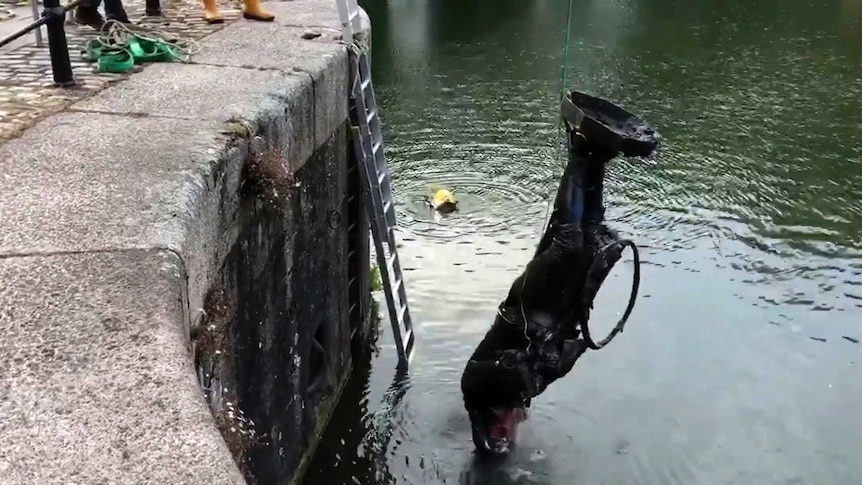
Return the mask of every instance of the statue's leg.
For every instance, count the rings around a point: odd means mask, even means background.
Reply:
[[[207,23],[211,24],[224,23],[224,18],[219,11],[219,9],[216,0],[203,0],[204,8],[204,17]]]
[[[538,255],[545,251],[551,244],[554,233],[559,225],[563,223],[573,224],[578,228],[580,225],[582,201],[580,197],[583,193],[577,189],[583,185],[580,176],[580,166],[587,161],[586,157],[570,148],[568,162],[559,183],[552,212],[545,231],[540,240],[536,253]]]
[[[621,259],[623,247],[615,244],[619,240],[618,235],[604,224],[603,182],[605,173],[605,163],[591,165],[584,178],[585,182],[584,192],[585,208],[583,223],[585,248],[591,256],[591,263],[592,267],[586,279],[586,286],[584,293],[586,300],[582,304],[591,307],[598,290],[616,263]],[[584,318],[588,313],[590,308],[585,308]]]
[[[603,186],[606,164],[605,160],[597,160],[585,166],[582,172],[581,178],[583,182],[583,213],[581,221],[583,229],[599,225],[604,222],[605,208],[603,198]]]
[[[260,0],[243,0],[243,17],[247,19],[259,21],[272,21],[275,19],[275,15],[261,7]]]
[[[539,243],[536,254],[540,254],[550,246],[556,228],[563,224],[571,224],[579,228],[600,224],[604,221],[603,190],[603,181],[606,165],[616,154],[584,139],[578,133],[571,133],[568,145],[568,162],[560,181],[548,226]]]

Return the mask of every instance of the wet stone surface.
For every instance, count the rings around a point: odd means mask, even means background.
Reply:
[[[0,144],[16,136],[39,120],[62,110],[74,102],[101,91],[111,83],[134,73],[124,74],[97,73],[96,64],[84,61],[81,57],[82,48],[86,41],[95,36],[96,32],[90,27],[66,23],[66,32],[70,55],[77,85],[72,88],[60,88],[54,87],[47,41],[45,47],[36,47],[33,33],[25,37],[27,44],[16,48],[0,50]],[[168,0],[162,2],[163,17],[146,17],[144,0],[132,0],[124,2],[125,10],[134,23],[164,35],[186,39],[199,39],[222,28],[230,22],[239,18],[239,6],[232,2],[221,1],[220,5],[226,21],[224,24],[208,25],[203,19],[201,2],[193,0]],[[4,19],[4,12],[15,6],[15,2],[3,1],[0,5],[0,20]]]

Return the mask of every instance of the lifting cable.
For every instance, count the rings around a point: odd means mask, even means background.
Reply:
[[[638,248],[633,241],[626,239],[613,241],[601,248],[594,254],[592,263],[587,270],[586,281],[593,277],[600,267],[605,263],[607,255],[613,251],[617,251],[621,253],[627,246],[632,250],[634,270],[630,295],[627,306],[618,322],[605,338],[597,342],[593,340],[588,326],[589,315],[588,308],[592,308],[595,297],[601,287],[600,283],[595,289],[595,294],[590,298],[588,292],[589,285],[585,284],[582,290],[580,301],[584,309],[584,317],[580,326],[583,339],[589,348],[596,350],[603,348],[619,333],[623,331],[626,323],[632,312],[636,302],[640,284],[640,260]],[[566,18],[565,41],[561,71],[559,103],[560,105],[567,94],[567,77],[571,36],[571,25],[574,0],[568,0],[568,6]],[[563,125],[563,118],[561,114],[558,119],[558,134],[561,139],[568,139],[568,134]],[[563,168],[566,164],[568,156],[567,143],[563,143],[560,150]],[[545,218],[546,220],[544,231],[547,231],[550,220],[550,214],[553,206],[549,203]]]

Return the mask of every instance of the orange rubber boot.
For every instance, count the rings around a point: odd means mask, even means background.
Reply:
[[[224,23],[224,17],[220,14],[216,0],[203,0],[204,8],[204,17],[207,23],[212,24]]]
[[[259,21],[272,21],[275,19],[275,15],[262,8],[260,4],[260,0],[243,0],[243,6],[242,13],[244,18]]]

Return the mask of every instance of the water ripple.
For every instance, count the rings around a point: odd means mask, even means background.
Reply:
[[[470,433],[457,383],[465,361],[493,320],[495,308],[533,252],[561,171],[557,120],[562,2],[528,2],[506,15],[507,2],[455,2],[442,9],[439,2],[427,2],[427,16],[410,23],[427,29],[425,50],[412,58],[396,36],[417,40],[399,20],[375,23],[375,54],[389,81],[378,86],[399,222],[400,254],[418,338],[409,391],[393,418],[398,423],[385,454],[387,476],[376,483],[542,484],[587,483],[646,484],[749,483],[778,484],[851,484],[861,471],[853,431],[862,425],[854,406],[862,397],[857,375],[862,291],[862,149],[859,143],[862,80],[851,48],[835,36],[837,7],[790,2],[768,11],[758,1],[706,6],[699,2],[624,0],[608,2],[577,2],[567,85],[619,101],[657,126],[664,139],[655,164],[620,159],[610,166],[607,183],[608,223],[642,247],[642,292],[629,325],[610,350],[587,353],[565,383],[555,383],[534,405],[517,453],[498,470],[478,471],[471,464]],[[603,287],[593,315],[602,329],[625,301],[628,279],[621,277]],[[424,202],[436,187],[454,191],[461,210],[448,216],[435,215]],[[395,354],[386,321],[379,370],[388,381]],[[465,481],[463,471],[478,474]]]

